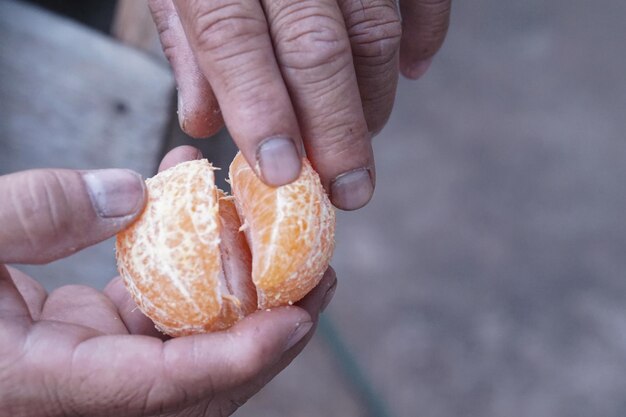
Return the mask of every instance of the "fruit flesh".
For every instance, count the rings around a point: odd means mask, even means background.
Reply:
[[[145,210],[140,219],[133,225],[132,229],[152,228],[155,232],[133,237],[133,244],[126,238],[133,230],[122,232],[118,238],[117,255],[128,252],[127,261],[119,263],[122,277],[133,276],[133,280],[125,280],[126,284],[143,311],[152,318],[157,326],[163,329],[176,329],[181,332],[193,332],[204,325],[207,311],[215,311],[218,307],[217,296],[206,290],[218,284],[211,271],[219,268],[218,248],[220,243],[216,237],[219,232],[217,218],[217,195],[213,185],[212,171],[207,175],[198,175],[189,183],[183,182],[181,176],[175,175],[182,170],[177,167],[161,176],[148,180],[149,200]],[[195,226],[192,213],[209,219],[205,224]],[[196,271],[204,271],[205,278],[201,280]],[[190,200],[182,196],[187,194],[196,196]],[[207,196],[203,200],[197,199],[201,195]],[[207,256],[196,256],[205,252]],[[166,200],[165,195],[171,195]]]
[[[152,319],[160,330],[172,335],[192,334],[226,328],[256,308],[254,289],[249,287],[239,290],[242,285],[234,285],[241,300],[229,292],[222,260],[222,253],[238,252],[245,255],[246,245],[231,231],[238,228],[237,216],[233,216],[234,204],[220,204],[220,194],[214,183],[213,168],[205,161],[193,163],[183,163],[146,181],[149,195],[147,205],[139,220],[128,229],[118,234],[116,249],[119,270],[128,289],[142,311]],[[249,258],[228,257],[226,269],[232,273],[234,281],[249,274]],[[222,228],[222,222],[231,227]]]
[[[252,279],[256,287],[260,309],[293,303],[299,300],[317,285],[327,267],[334,245],[334,212],[321,185],[308,161],[304,160],[300,179],[292,184],[276,188],[270,187],[261,182],[239,153],[231,164],[230,171],[231,184],[237,207],[252,254]]]
[[[264,186],[239,154],[231,166],[231,180],[235,197],[230,197],[214,186],[213,168],[206,160],[185,162],[160,173],[147,181],[148,203],[139,220],[118,235],[116,250],[119,270],[129,291],[142,311],[165,333],[175,336],[225,329],[257,309],[290,304],[302,298],[318,283],[327,267],[333,248],[334,212],[316,174],[305,159],[302,175],[293,185],[276,188]]]

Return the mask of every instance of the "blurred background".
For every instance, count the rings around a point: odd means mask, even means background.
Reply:
[[[626,415],[626,59],[626,3],[622,0],[569,0],[509,2],[478,0],[454,2],[449,37],[428,74],[418,82],[401,81],[395,109],[388,126],[375,141],[378,177],[376,196],[368,207],[355,213],[339,213],[336,255],[333,262],[340,286],[314,341],[296,361],[235,415],[260,416],[578,417]],[[235,151],[226,131],[207,141],[191,141],[179,131],[175,114],[175,83],[160,50],[144,1],[35,1],[26,3],[4,0],[0,1],[0,174],[36,167],[127,167],[152,176],[164,151],[183,143],[197,144],[216,165],[226,166]],[[100,288],[116,273],[111,240],[62,261],[40,267],[23,267],[50,290],[68,283],[85,283]]]

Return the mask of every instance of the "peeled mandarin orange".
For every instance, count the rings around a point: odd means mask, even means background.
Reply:
[[[257,309],[286,305],[298,301],[317,285],[328,265],[333,250],[335,218],[334,212],[317,175],[308,162],[304,159],[302,174],[293,184],[275,188],[266,186],[257,177],[241,155],[237,155],[231,166],[230,173],[234,197],[229,197],[215,186],[213,168],[206,160],[184,162],[147,180],[148,202],[140,218],[117,236],[116,254],[119,271],[127,288],[141,310],[152,319],[158,329],[172,336],[178,336],[225,329]]]
[[[303,161],[301,175],[297,181],[284,186],[275,188],[265,185],[255,174],[240,152],[232,162],[229,172],[232,190],[237,208],[243,223],[243,229],[252,253],[252,280],[257,289],[259,307],[265,308],[289,304],[299,300],[317,285],[327,268],[334,246],[335,213],[320,182],[319,177],[305,158]]]
[[[182,335],[226,328],[256,309],[256,294],[253,286],[247,282],[250,269],[250,256],[245,240],[237,232],[239,221],[233,202],[224,199],[224,194],[214,186],[213,167],[205,160],[182,163],[147,180],[148,202],[140,218],[129,228],[117,235],[116,252],[119,270],[128,289],[142,311],[153,320],[159,329],[171,335]]]

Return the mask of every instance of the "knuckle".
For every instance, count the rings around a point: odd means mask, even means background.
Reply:
[[[343,23],[327,15],[322,6],[311,3],[311,5],[296,7],[285,7],[276,19],[277,52],[284,65],[298,69],[311,69],[320,67],[325,65],[338,63],[342,65],[349,61],[351,49],[349,40],[345,33]]]
[[[351,12],[346,18],[354,56],[360,58],[371,61],[375,64],[383,64],[388,62],[394,58],[399,48],[402,35],[402,27],[400,17],[394,5],[387,2],[381,2],[371,5],[367,8]]]
[[[32,249],[36,249],[47,240],[61,235],[69,230],[71,226],[70,218],[62,214],[68,212],[69,204],[65,188],[57,173],[53,171],[41,171],[24,176],[24,183],[18,184],[19,190],[14,190],[12,202],[16,213],[20,213],[18,217],[19,229]]]
[[[314,123],[323,127],[321,131],[315,132],[315,136],[324,139],[317,142],[315,151],[322,159],[329,158],[333,160],[353,160],[359,155],[363,155],[363,147],[370,142],[365,139],[368,137],[367,126],[358,122],[354,119],[354,115],[345,109],[328,109],[327,111],[323,111],[314,118]]]
[[[69,212],[69,197],[63,181],[57,173],[53,171],[44,171],[38,180],[35,176],[29,180],[29,188],[31,190],[31,195],[41,195],[39,204],[41,208],[38,213],[41,217],[41,221],[45,223],[51,235],[58,236],[63,234],[70,230],[72,224],[69,216],[63,214]],[[38,200],[36,196],[34,200]]]
[[[194,13],[193,37],[200,52],[214,53],[215,59],[226,58],[244,53],[248,50],[255,50],[258,45],[257,40],[267,33],[267,26],[263,17],[251,10],[244,2],[231,1],[229,2],[218,2],[221,4],[213,4],[213,2],[203,2],[201,7]]]
[[[235,334],[230,334],[230,342],[238,346],[236,356],[228,358],[231,372],[230,377],[225,383],[223,387],[231,387],[249,383],[264,369],[271,363],[270,359],[276,355],[276,348],[270,341],[264,340],[257,340],[250,338],[238,336]]]
[[[333,172],[337,173],[338,167],[340,172],[345,170],[340,167],[366,167],[371,165],[371,161],[366,157],[361,144],[354,142],[349,142],[337,137],[326,140],[323,146],[317,152],[317,160],[322,161],[326,175]]]

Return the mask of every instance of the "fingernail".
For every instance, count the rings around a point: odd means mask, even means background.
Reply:
[[[410,64],[405,68],[404,72],[407,77],[411,79],[416,80],[423,76],[427,71],[432,63],[433,59],[432,57],[427,59],[415,62]]]
[[[257,160],[262,178],[268,185],[277,186],[288,184],[297,179],[300,173],[302,161],[293,140],[285,137],[276,137],[265,140],[259,147],[257,153]]]
[[[286,346],[284,350],[285,352],[291,348],[306,336],[312,327],[313,323],[311,322],[301,322],[303,323],[298,323],[296,327],[289,336],[287,342]]]
[[[335,280],[332,286],[329,288],[324,296],[320,309],[322,312],[326,309],[333,298],[337,287],[337,281]]]
[[[107,218],[123,217],[134,214],[143,207],[144,201],[145,185],[140,175],[132,171],[123,169],[108,169],[104,170],[89,171],[83,174],[83,178],[85,183],[93,206],[100,217]]]
[[[185,126],[185,120],[183,110],[183,100],[180,91],[177,91],[177,114],[179,123],[181,130],[185,131],[184,130]]]
[[[362,168],[339,175],[334,179],[331,185],[331,199],[334,205],[339,208],[345,210],[355,210],[364,206],[368,203],[372,196],[374,188],[372,178],[368,169]]]

